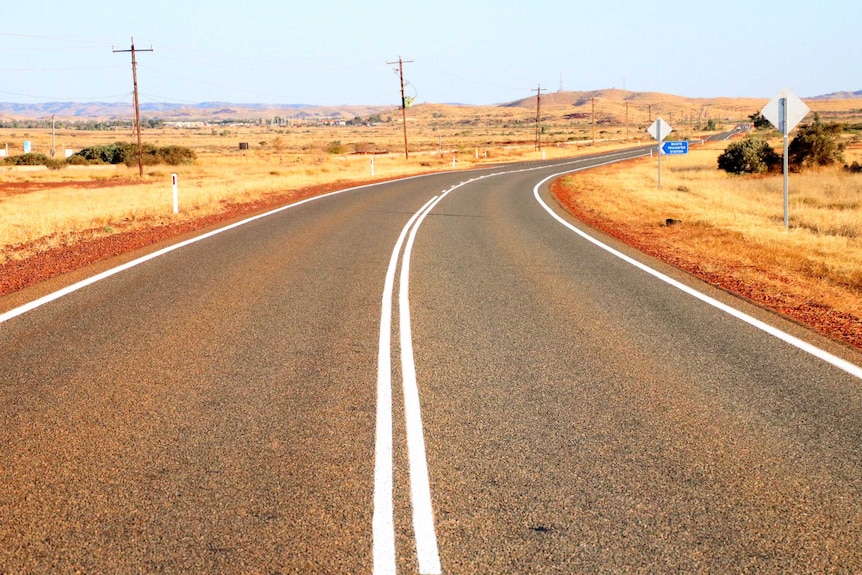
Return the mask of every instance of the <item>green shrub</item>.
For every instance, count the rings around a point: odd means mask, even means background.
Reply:
[[[196,161],[196,154],[192,149],[185,147],[176,145],[160,147],[157,153],[162,162],[172,166],[192,164]]]
[[[342,154],[346,152],[345,146],[339,140],[335,140],[331,142],[326,146],[326,152],[330,154]]]
[[[81,165],[85,163],[94,164],[124,164],[128,166],[134,166],[138,164],[138,149],[136,144],[120,142],[93,146],[80,150],[66,161],[71,164]],[[142,144],[141,164],[151,166],[163,163],[171,165],[181,165],[194,163],[196,156],[192,149],[177,145],[158,147],[151,144]]]
[[[733,174],[762,174],[777,169],[781,162],[781,158],[769,145],[766,141],[756,137],[752,137],[732,142],[718,158],[718,168]]]
[[[44,154],[32,153],[27,153],[25,154],[7,157],[4,161],[5,165],[28,166],[44,165],[50,158]]]
[[[91,163],[87,159],[82,156],[77,154],[74,154],[66,159],[66,163],[69,165],[88,165]]]
[[[772,125],[770,121],[763,116],[761,112],[756,112],[748,117],[751,121],[755,129],[761,130],[765,130],[772,129]]]
[[[160,158],[158,152],[158,148],[151,144],[143,144],[141,152],[141,164],[145,166],[153,166],[160,163]],[[137,146],[132,145],[130,153],[124,155],[124,164],[130,167],[138,165],[138,153]]]
[[[116,143],[98,145],[85,148],[76,153],[75,155],[82,157],[90,163],[99,164],[117,164],[126,163],[132,160],[137,161],[137,146],[131,143],[115,142]]]
[[[34,153],[28,153],[20,155],[7,157],[2,162],[3,165],[25,166],[44,166],[54,170],[65,167],[65,162],[61,160],[56,160],[44,154]]]
[[[796,171],[806,168],[831,165],[837,163],[844,164],[843,151],[844,145],[838,141],[843,128],[839,123],[822,124],[819,114],[815,114],[813,123],[799,127],[796,135],[789,145],[788,152],[788,161],[791,168]]]

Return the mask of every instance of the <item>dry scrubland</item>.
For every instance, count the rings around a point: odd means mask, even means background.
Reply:
[[[321,152],[284,152],[278,155],[268,146],[246,152],[198,150],[198,160],[194,166],[146,166],[144,178],[138,179],[138,167],[118,166],[72,167],[57,171],[0,170],[0,234],[3,250],[0,254],[0,265],[11,258],[24,258],[36,251],[74,242],[76,233],[92,229],[99,235],[192,219],[222,211],[231,205],[259,202],[268,198],[281,198],[288,202],[305,188],[332,183],[347,185],[420,173],[452,169],[453,152],[413,152],[408,162],[402,153],[375,155],[338,155]],[[476,150],[454,154],[457,170],[498,162],[542,159],[542,153],[529,146],[508,149],[480,150],[480,158],[476,159]],[[172,214],[171,172],[178,174],[180,214]],[[548,159],[579,153],[571,147],[544,149]],[[611,147],[607,144],[587,147],[589,151],[599,151]],[[262,137],[258,132],[242,135]],[[371,175],[372,157],[374,162],[374,179]]]
[[[136,168],[102,166],[51,171],[0,170],[0,264],[77,241],[83,229],[100,236],[194,219],[226,210],[227,206],[267,200],[286,202],[312,185],[369,182],[373,156],[376,180],[451,168],[453,156],[459,169],[502,162],[541,159],[542,153],[535,150],[535,97],[504,107],[417,106],[408,112],[409,161],[404,158],[399,109],[382,113],[384,122],[371,126],[331,126],[245,127],[144,130],[145,142],[159,146],[178,144],[195,149],[198,159],[194,166],[149,166],[140,180]],[[647,159],[585,172],[568,179],[562,199],[586,215],[653,249],[684,268],[691,261],[703,276],[726,277],[725,287],[757,283],[783,311],[806,307],[862,318],[862,177],[834,169],[791,175],[791,229],[783,229],[782,176],[735,177],[716,170],[716,159],[725,145],[694,146],[687,157],[668,157],[663,163],[661,192],[656,189],[656,161]],[[636,94],[611,89],[600,93],[548,94],[542,97],[542,147],[548,159],[650,142],[644,131],[650,120],[660,115],[672,123],[680,136],[698,136],[708,117],[726,130],[761,108],[767,100],[721,99],[695,100],[659,94]],[[65,131],[56,133],[58,150],[131,139],[131,133]],[[862,121],[862,100],[835,100],[808,102],[827,121]],[[0,130],[0,146],[8,140],[13,155],[23,139],[32,140],[36,152],[46,152],[51,146],[50,130]],[[171,213],[171,172],[179,173],[180,215]],[[847,162],[862,161],[862,143],[848,136]],[[681,225],[665,226],[667,217],[682,221]],[[239,151],[239,142],[248,142],[249,150]]]
[[[94,230],[98,236],[190,219],[223,210],[226,206],[275,197],[289,201],[292,194],[310,186],[340,182],[346,184],[372,180],[370,161],[374,160],[374,179],[388,179],[405,175],[452,169],[467,169],[479,165],[568,156],[639,143],[634,137],[623,144],[624,126],[604,127],[593,131],[588,120],[571,121],[550,115],[543,121],[542,152],[535,150],[535,110],[528,107],[484,108],[427,105],[411,109],[408,120],[409,160],[404,158],[400,112],[392,109],[390,121],[371,126],[218,127],[144,130],[145,143],[161,146],[176,144],[193,148],[198,158],[194,166],[146,166],[143,179],[139,179],[137,166],[69,167],[58,171],[0,168],[0,265],[12,258],[26,258],[35,252],[74,242],[80,230]],[[79,150],[87,146],[134,139],[130,132],[60,130],[56,134],[56,148]],[[31,140],[34,152],[46,153],[51,147],[51,130],[4,130],[0,130],[0,145],[9,141],[11,154],[19,153],[22,140]],[[170,173],[177,173],[180,185],[180,214],[172,214]],[[249,150],[239,150],[241,141],[249,144]],[[632,122],[631,135],[640,128]]]

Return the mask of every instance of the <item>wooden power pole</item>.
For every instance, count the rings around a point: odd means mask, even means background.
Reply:
[[[537,105],[536,128],[536,138],[535,149],[540,151],[541,147],[541,105],[540,107],[542,87],[538,84],[537,89],[531,90],[537,92]]]
[[[140,112],[138,86],[136,68],[137,64],[136,59],[136,52],[154,52],[153,48],[136,50],[134,41],[134,37],[131,37],[131,46],[129,50],[120,50],[114,49],[113,53],[124,52],[131,52],[131,59],[133,75],[133,84],[134,90],[133,95],[135,111],[135,123],[137,135],[137,149],[139,172],[139,177],[143,177],[142,148],[142,142]]]
[[[405,87],[403,71],[403,63],[411,63],[414,61],[405,61],[399,56],[398,62],[391,61],[386,63],[391,65],[397,63],[399,66],[398,72],[399,72],[401,91],[402,113],[403,127],[404,141],[405,159],[409,159],[407,132],[406,115],[407,101],[405,95]]]
[[[629,108],[628,101],[626,101],[625,104],[625,138],[627,142],[629,138]]]

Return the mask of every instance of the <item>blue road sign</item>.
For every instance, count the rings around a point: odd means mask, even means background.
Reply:
[[[687,154],[689,150],[689,142],[685,141],[667,141],[662,143],[661,148],[662,153],[668,155],[678,155]]]

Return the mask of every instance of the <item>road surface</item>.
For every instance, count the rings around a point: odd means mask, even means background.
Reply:
[[[0,316],[0,573],[608,573],[859,572],[862,568],[862,392],[858,355],[599,237],[592,242],[556,208],[546,189],[548,176],[640,153],[521,165],[406,179],[314,199],[132,262],[127,266]]]

